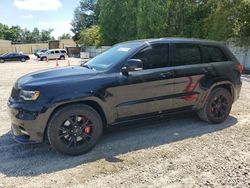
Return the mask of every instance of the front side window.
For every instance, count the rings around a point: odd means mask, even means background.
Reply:
[[[169,45],[167,44],[154,44],[145,48],[135,55],[132,59],[138,59],[142,60],[143,64],[143,69],[152,69],[165,67],[169,66]]]
[[[174,65],[175,66],[190,65],[194,64],[198,64],[202,63],[202,61],[200,49],[198,45],[194,44],[189,44],[183,43],[185,44],[175,44],[174,63],[173,61]]]
[[[205,58],[205,63],[221,62],[228,61],[227,57],[225,55],[221,49],[217,47],[211,46],[205,46],[203,47],[205,52],[204,54]]]

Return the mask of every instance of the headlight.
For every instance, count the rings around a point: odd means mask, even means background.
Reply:
[[[29,91],[21,90],[20,93],[20,98],[24,99],[22,100],[31,101],[36,101],[40,95],[40,92],[38,91]]]

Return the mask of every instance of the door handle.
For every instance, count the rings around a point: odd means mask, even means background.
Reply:
[[[213,69],[210,67],[205,67],[207,68],[203,68],[203,72],[206,73],[204,74],[211,73]]]
[[[160,76],[162,78],[169,78],[174,76],[174,73],[172,72],[164,72],[166,73],[161,73]]]

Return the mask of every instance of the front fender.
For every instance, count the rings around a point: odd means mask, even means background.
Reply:
[[[104,114],[108,124],[110,124],[115,121],[116,117],[117,119],[117,114],[115,109],[112,109],[111,105],[105,100],[105,98],[100,97],[100,96],[93,92],[90,92],[88,93],[76,95],[72,97],[72,95],[64,95],[58,96],[50,101],[49,110],[51,114],[51,117],[56,110],[63,106],[72,104],[77,103],[83,103],[94,102],[99,105],[99,106],[102,110]],[[49,120],[50,118],[48,118],[48,122]]]

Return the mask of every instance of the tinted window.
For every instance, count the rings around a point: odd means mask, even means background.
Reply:
[[[12,57],[18,56],[18,54],[16,53],[11,53],[7,56]]]
[[[54,51],[50,51],[50,54],[54,54]]]
[[[66,53],[66,51],[65,50],[61,50],[61,53]]]
[[[201,63],[202,61],[200,50],[199,46],[194,44],[175,44],[174,62],[174,66],[186,65],[197,64]]]
[[[209,46],[204,46],[204,51],[205,51],[204,55],[205,61],[206,63],[211,62],[219,62],[228,61],[227,57],[225,55],[221,49],[217,47]]]
[[[56,53],[60,53],[57,49],[55,52]]]
[[[168,64],[169,60],[169,45],[167,44],[154,44],[148,47],[147,47],[138,53],[132,58],[135,59],[141,59],[143,62],[144,69],[150,69],[166,67],[170,64]]]

